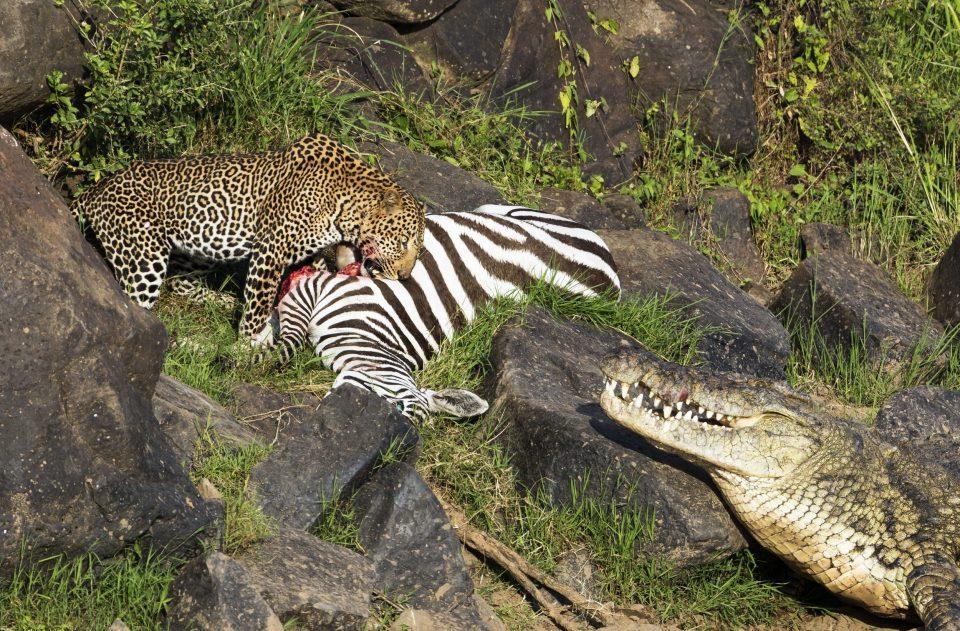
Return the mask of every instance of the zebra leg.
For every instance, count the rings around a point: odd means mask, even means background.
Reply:
[[[488,410],[489,404],[479,396],[465,389],[450,388],[439,391],[423,390],[428,402],[428,411],[448,414],[457,418],[464,418],[478,416]]]
[[[345,384],[351,384],[370,391],[386,399],[395,405],[400,412],[409,418],[417,420],[425,416],[429,409],[428,401],[423,391],[404,383],[396,383],[397,376],[404,380],[403,376],[392,372],[385,375],[378,375],[374,373],[360,370],[346,369],[339,373],[330,391]]]

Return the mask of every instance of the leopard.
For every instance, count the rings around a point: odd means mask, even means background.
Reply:
[[[392,178],[332,138],[314,132],[283,149],[251,154],[202,155],[136,161],[90,188],[70,205],[76,219],[97,238],[116,279],[134,302],[148,309],[154,307],[166,278],[174,294],[189,295],[198,290],[198,275],[219,264],[247,264],[238,334],[257,345],[271,341],[262,337],[272,329],[267,326],[284,271],[340,243],[355,245],[370,266],[386,279],[408,278],[423,246],[426,208]]]

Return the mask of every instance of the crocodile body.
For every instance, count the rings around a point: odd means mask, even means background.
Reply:
[[[908,619],[919,616],[930,630],[960,629],[960,573],[957,566],[960,537],[960,482],[938,467],[925,465],[882,440],[873,429],[835,414],[824,404],[792,390],[782,383],[684,367],[659,360],[651,354],[631,352],[607,358],[601,365],[607,381],[600,403],[609,416],[629,429],[703,467],[710,474],[733,513],[762,545],[784,559],[795,571],[818,582],[838,596],[881,616]]]

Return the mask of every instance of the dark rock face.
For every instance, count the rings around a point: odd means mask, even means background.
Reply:
[[[407,606],[445,614],[457,622],[456,628],[475,628],[483,626],[483,619],[473,606],[474,588],[461,552],[461,545],[447,517],[433,493],[413,468],[405,463],[394,463],[378,471],[360,490],[354,500],[360,517],[359,537],[366,557],[375,563],[385,593],[405,594]]]
[[[83,75],[84,49],[81,36],[74,27],[73,19],[81,14],[72,0],[59,7],[47,0],[4,0],[0,5],[0,64],[0,121],[10,119],[14,115],[41,104],[49,94],[46,77],[51,71],[58,70],[64,73],[64,83],[71,84]]]
[[[878,267],[839,249],[829,249],[803,261],[784,285],[770,308],[785,322],[792,320],[798,324],[809,325],[815,318],[820,332],[827,344],[837,347],[850,347],[852,337],[864,338],[869,352],[893,365],[909,357],[919,342],[933,343],[943,332],[942,327],[925,315],[920,307],[906,298]]]
[[[310,534],[300,530],[281,528],[278,533],[237,559],[248,574],[253,585],[284,623],[296,618],[298,628],[311,629],[362,629],[370,614],[370,596],[376,588],[376,572],[372,563],[360,555],[344,548],[321,540]]]
[[[493,185],[458,167],[430,156],[417,153],[397,143],[383,141],[379,143],[361,143],[360,150],[378,155],[380,167],[398,183],[427,206],[429,212],[454,212],[472,210],[484,204],[501,204],[505,202],[502,196]]]
[[[360,17],[356,18],[345,18],[325,29],[318,43],[317,56],[317,67],[324,69],[335,69],[345,72],[371,90],[393,90],[397,84],[403,85],[405,91],[422,94],[428,91],[429,85],[412,55],[400,43],[402,38],[392,26],[369,18]]]
[[[570,136],[558,98],[567,80],[558,78],[556,70],[563,59],[577,66],[575,78],[577,93],[583,105],[587,100],[605,100],[607,107],[588,118],[582,106],[578,108],[578,120],[584,136],[584,149],[597,161],[587,168],[588,173],[601,175],[607,184],[619,184],[632,174],[633,160],[639,149],[636,120],[631,110],[632,87],[620,67],[620,60],[593,30],[582,4],[575,0],[558,0],[563,17],[555,23],[547,21],[544,5],[538,0],[462,0],[428,26],[404,36],[425,67],[435,60],[455,77],[467,77],[479,82],[479,88],[496,100],[508,101],[545,114],[526,121],[526,130],[539,139],[567,142]],[[573,45],[562,58],[555,36],[558,29],[589,55],[589,63],[576,60]]]
[[[454,77],[461,77],[476,81],[487,81],[497,69],[504,42],[509,32],[516,6],[516,0],[459,0],[437,19],[424,27],[405,34],[403,39],[415,52],[418,57],[425,59],[435,59]]]
[[[763,305],[769,304],[774,297],[763,284],[766,271],[764,262],[755,244],[751,228],[749,199],[734,187],[719,187],[706,192],[702,205],[709,209],[707,222],[700,214],[700,205],[691,202],[677,205],[678,219],[693,236],[706,241],[718,252],[720,260],[718,267],[731,281]]]
[[[510,30],[505,41],[498,69],[490,85],[491,97],[514,100],[529,110],[550,113],[528,121],[526,129],[536,137],[547,140],[567,141],[569,135],[558,98],[567,80],[558,78],[555,70],[564,59],[577,66],[576,80],[577,92],[583,104],[588,100],[605,100],[607,107],[588,118],[582,108],[578,108],[578,121],[583,134],[583,147],[596,161],[586,171],[601,175],[608,185],[618,184],[632,175],[634,158],[640,149],[636,120],[631,110],[632,87],[620,67],[620,61],[599,35],[594,31],[580,0],[557,0],[562,16],[555,25],[547,20],[542,2],[538,0],[517,0]],[[562,57],[555,38],[558,28],[574,43],[588,53],[591,63],[579,62],[571,44],[568,56]]]
[[[790,352],[789,335],[777,319],[747,294],[732,284],[712,266],[708,259],[684,243],[672,239],[664,233],[648,230],[598,231],[610,248],[617,263],[624,294],[653,295],[668,295],[679,305],[688,305],[691,313],[697,315],[701,325],[723,329],[706,335],[699,349],[712,368],[777,379],[785,379],[785,364]]]
[[[225,631],[246,631],[252,629],[264,631],[282,631],[283,625],[257,591],[243,567],[235,560],[219,552],[213,552],[204,557],[199,557],[185,566],[176,580],[171,586],[171,603],[168,610],[167,621],[171,631],[199,629],[215,629]]]
[[[649,551],[666,555],[682,565],[705,561],[716,554],[741,549],[746,542],[706,478],[706,474],[681,459],[661,451],[608,418],[599,406],[598,396],[604,385],[599,365],[604,355],[635,346],[635,342],[614,333],[567,323],[557,323],[541,310],[528,310],[521,324],[503,326],[494,341],[491,356],[492,371],[488,379],[492,407],[502,410],[505,426],[500,430],[500,439],[525,487],[544,490],[552,500],[561,503],[571,502],[571,486],[585,487],[584,492],[599,499],[612,497],[636,509],[655,511],[654,537]]]
[[[547,189],[542,191],[539,207],[540,211],[556,214],[578,222],[592,229],[621,229],[625,227],[622,221],[612,214],[609,210],[593,197],[585,193],[558,189]]]
[[[242,425],[225,409],[207,396],[166,375],[160,375],[153,398],[153,407],[157,420],[183,464],[188,467],[192,464],[196,443],[201,430],[208,428],[220,438],[238,445],[246,445],[258,440],[253,432]]]
[[[457,1],[455,0],[333,0],[332,3],[339,8],[345,10],[354,15],[370,18],[392,23],[414,24],[428,21],[436,17]]]
[[[616,218],[622,222],[626,228],[641,228],[646,226],[646,217],[640,205],[633,199],[625,195],[617,194],[606,194],[601,204]]]
[[[826,223],[812,222],[803,225],[800,232],[803,259],[830,250],[848,253],[852,251],[852,245],[849,235],[842,227]]]
[[[380,457],[394,442],[399,441],[401,451],[415,458],[420,438],[412,425],[387,401],[368,391],[349,385],[338,388],[321,401],[314,400],[306,405],[299,405],[291,397],[279,397],[283,403],[272,410],[285,409],[288,424],[280,428],[281,436],[277,446],[251,473],[250,488],[258,499],[265,514],[290,527],[306,530],[316,522],[323,510],[323,503],[332,499],[341,491],[351,492],[370,473]]]
[[[929,288],[930,301],[933,307],[933,316],[944,325],[950,327],[960,325],[960,233],[958,233],[933,272]]]
[[[108,557],[136,538],[147,537],[159,546],[188,539],[212,519],[160,429],[151,411],[151,399],[161,366],[166,338],[161,322],[126,297],[92,248],[85,242],[63,202],[17,146],[12,136],[0,127],[0,355],[5,361],[0,376],[0,528],[0,570],[7,571],[16,563],[22,542],[32,556],[92,552]]]
[[[665,98],[669,105],[692,113],[696,133],[703,143],[729,154],[745,154],[753,151],[759,141],[753,97],[754,87],[754,47],[752,34],[741,26],[731,26],[728,9],[715,7],[707,0],[588,0],[584,3],[601,18],[613,18],[619,23],[618,33],[610,36],[619,56],[624,59],[639,58],[639,73],[635,80],[646,106]]]

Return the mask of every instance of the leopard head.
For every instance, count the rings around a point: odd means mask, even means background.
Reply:
[[[356,242],[367,269],[373,276],[382,275],[391,279],[402,279],[410,276],[423,245],[425,225],[425,208],[407,192],[397,188],[385,188],[379,196],[379,202],[373,210],[362,217],[359,222],[359,233]]]

